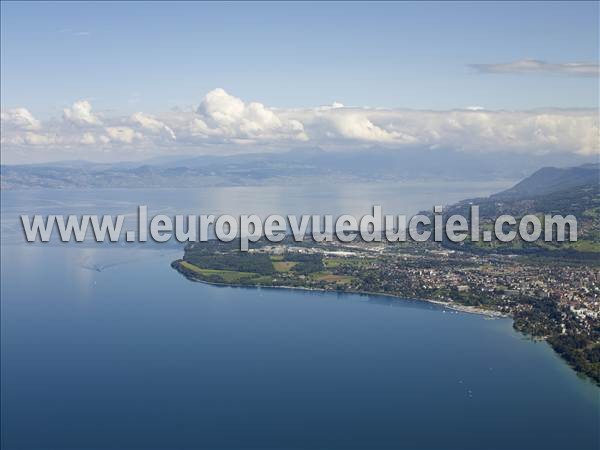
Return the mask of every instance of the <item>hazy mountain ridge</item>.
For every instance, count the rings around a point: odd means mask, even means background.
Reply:
[[[543,167],[517,183],[513,187],[485,198],[466,199],[448,207],[448,211],[455,213],[459,210],[466,211],[473,204],[479,205],[482,216],[487,217],[503,213],[519,216],[534,211],[547,214],[561,212],[568,214],[581,213],[587,209],[598,206],[600,190],[600,164],[587,164],[579,166],[563,168],[549,167]]]
[[[586,164],[581,166],[565,168],[545,167],[540,169],[511,188],[492,196],[493,198],[504,199],[514,198],[514,199],[535,197],[554,193],[571,189],[576,189],[588,185],[600,184],[600,164]]]
[[[437,179],[441,180],[478,181],[505,179],[519,179],[546,163],[547,156],[517,156],[505,158],[454,151],[417,150],[400,152],[375,148],[352,152],[327,152],[315,147],[314,149],[294,149],[284,153],[259,153],[224,156],[177,156],[154,158],[143,162],[95,163],[80,161],[67,161],[45,164],[17,165],[0,165],[0,180],[2,189],[41,188],[188,188],[212,186],[273,184],[293,178],[296,183],[311,182],[317,179],[371,181],[425,180]],[[572,165],[572,158],[554,155],[555,165]],[[581,162],[588,161],[582,157]]]
[[[527,214],[542,215],[573,215],[577,218],[578,242],[548,243],[539,240],[532,243],[525,243],[517,239],[509,243],[475,243],[468,240],[458,244],[445,242],[448,247],[474,251],[490,251],[516,253],[562,252],[571,256],[597,259],[600,252],[600,164],[587,164],[581,166],[565,168],[543,167],[511,188],[486,198],[467,199],[445,208],[446,215],[459,214],[469,218],[471,205],[478,205],[481,222],[489,228],[498,216],[505,214],[518,218]]]

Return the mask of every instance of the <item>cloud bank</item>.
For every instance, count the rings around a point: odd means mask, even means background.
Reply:
[[[554,73],[566,75],[585,76],[600,76],[600,67],[598,63],[586,62],[551,63],[544,61],[533,59],[523,59],[511,62],[488,64],[471,64],[470,67],[481,73],[506,74]]]
[[[129,116],[111,116],[95,112],[89,101],[82,100],[64,108],[62,117],[39,121],[25,107],[2,111],[1,119],[3,152],[35,153],[72,152],[75,159],[87,159],[97,152],[119,155],[144,152],[148,155],[190,153],[212,154],[265,151],[318,146],[333,151],[354,150],[376,146],[396,151],[419,148],[460,150],[468,152],[565,153],[584,155],[600,155],[598,112],[594,110],[580,109],[567,110],[561,109],[522,111],[489,111],[479,106],[447,111],[414,110],[350,107],[337,103],[327,106],[299,109],[276,109],[257,102],[246,102],[219,88],[211,91],[193,108],[153,114],[137,112]]]

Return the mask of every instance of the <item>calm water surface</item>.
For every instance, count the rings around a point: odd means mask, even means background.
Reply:
[[[426,201],[429,194],[413,193],[409,200],[391,189],[333,188],[325,194],[293,188],[225,188],[201,191],[59,192],[2,192],[1,375],[2,448],[259,448],[572,449],[598,449],[600,390],[577,376],[543,343],[535,343],[512,331],[510,320],[491,320],[414,301],[393,301],[388,298],[282,290],[227,288],[189,282],[168,266],[182,252],[174,246],[150,247],[84,244],[25,245],[15,221],[18,213],[134,212],[136,204],[146,202],[158,211],[190,213],[326,213],[365,213],[370,203],[379,202],[393,213],[414,212],[431,204],[472,196],[456,186],[445,190],[448,199]]]

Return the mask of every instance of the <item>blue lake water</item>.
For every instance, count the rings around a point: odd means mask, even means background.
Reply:
[[[315,194],[290,187],[288,191],[269,188],[221,188],[199,192],[164,191],[40,192],[2,192],[1,375],[1,448],[14,449],[53,448],[293,448],[364,449],[387,448],[424,449],[597,449],[600,445],[600,389],[577,376],[545,343],[534,342],[513,331],[510,319],[488,320],[481,316],[454,312],[422,302],[378,297],[284,290],[217,287],[188,281],[168,266],[182,251],[174,246],[24,244],[15,219],[18,213],[135,212],[130,206],[146,202],[159,211],[245,213],[331,212],[364,213],[368,202],[378,202],[393,213],[414,212],[428,198],[412,195],[410,201],[388,189],[359,192],[353,188],[329,192],[330,199],[318,201]],[[470,195],[453,186],[439,202],[453,201]],[[308,210],[311,204],[321,205],[322,210]]]

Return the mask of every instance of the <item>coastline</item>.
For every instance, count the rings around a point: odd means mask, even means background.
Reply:
[[[438,300],[423,298],[401,296],[397,294],[393,294],[380,292],[336,290],[304,287],[300,286],[275,286],[251,284],[221,283],[204,280],[182,267],[177,260],[170,265],[180,273],[185,276],[188,280],[216,286],[229,287],[256,288],[281,289],[298,290],[331,293],[337,293],[379,296],[387,297],[399,300],[408,300],[419,301],[437,305],[456,311],[461,312],[486,316],[491,319],[504,318],[512,318],[509,314],[499,312],[494,310],[460,304],[452,302],[446,302]]]
[[[539,342],[544,342],[548,344],[566,365],[570,367],[576,373],[589,379],[596,386],[600,387],[600,380],[590,376],[587,372],[583,371],[566,356],[560,352],[556,346],[549,340],[547,336],[540,336],[536,337],[516,328],[514,317],[510,314],[505,313],[485,308],[463,305],[456,303],[424,298],[402,296],[395,294],[364,291],[355,291],[326,289],[309,287],[295,286],[274,286],[255,284],[223,283],[204,280],[200,278],[193,272],[180,265],[180,260],[176,260],[171,263],[171,267],[178,271],[189,281],[224,287],[255,288],[283,289],[311,291],[329,293],[358,294],[358,295],[387,297],[399,301],[418,301],[432,304],[456,311],[471,314],[481,315],[490,320],[494,319],[507,318],[511,319],[513,323],[513,328],[522,335]]]

